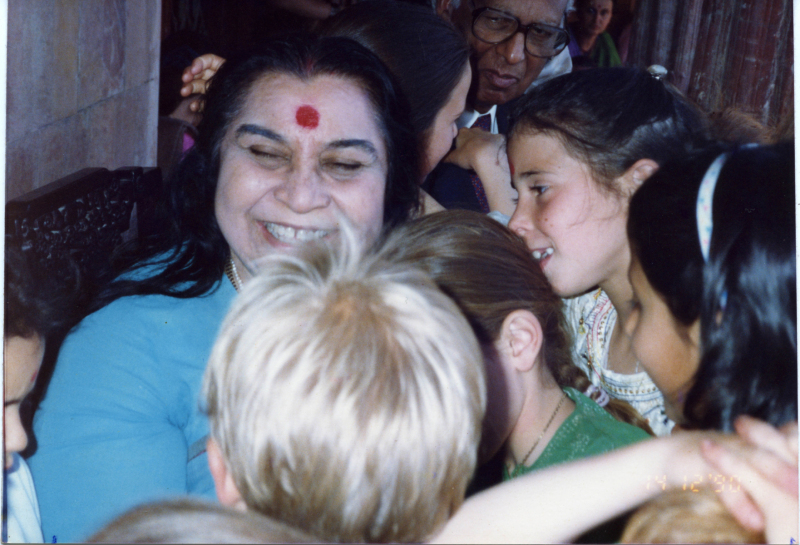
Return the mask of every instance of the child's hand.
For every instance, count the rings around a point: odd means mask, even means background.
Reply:
[[[185,69],[182,75],[182,80],[184,84],[180,91],[181,95],[185,97],[195,94],[203,95],[207,91],[208,85],[211,78],[219,69],[225,61],[225,59],[213,54],[205,54],[193,60],[192,64]],[[199,97],[191,103],[189,107],[191,111],[196,112],[202,111],[202,99]]]
[[[750,418],[743,418],[736,422],[736,429],[745,440],[760,448],[736,452],[713,441],[703,441],[702,448],[704,458],[721,473],[738,476],[742,486],[758,507],[753,506],[749,499],[740,493],[733,492],[720,494],[721,500],[742,525],[757,531],[763,530],[769,542],[787,543],[798,538],[798,484],[796,424],[780,431],[764,423]]]
[[[504,166],[508,171],[508,161],[505,151],[506,140],[503,135],[490,133],[479,128],[460,128],[456,138],[456,147],[443,160],[454,164],[465,169],[478,170],[479,166],[484,163]]]
[[[778,430],[765,422],[749,416],[740,416],[734,424],[737,434],[752,445],[769,450],[786,462],[786,463],[798,467],[798,422],[787,423]],[[787,484],[797,493],[797,479],[792,483]]]
[[[497,210],[508,216],[512,215],[515,209],[514,200],[516,193],[511,186],[511,180],[509,163],[506,151],[506,137],[499,134],[492,134],[479,128],[461,128],[456,138],[456,147],[442,161],[455,164],[461,168],[474,170],[482,182],[491,211]]]

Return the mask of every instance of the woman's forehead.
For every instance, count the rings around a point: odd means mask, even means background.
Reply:
[[[260,110],[272,108],[284,108],[295,103],[299,106],[307,104],[318,110],[329,105],[340,108],[349,108],[353,114],[359,114],[365,107],[371,115],[374,108],[360,82],[354,79],[337,75],[323,74],[302,78],[293,74],[281,73],[270,73],[262,76],[255,81],[248,92],[244,109]],[[296,109],[290,111],[292,117],[296,117]]]
[[[343,76],[324,74],[304,78],[284,73],[275,73],[262,76],[253,83],[242,108],[232,126],[233,133],[243,123],[263,124],[274,130],[296,132],[309,136],[335,133],[341,136],[351,135],[376,138],[383,142],[383,138],[377,122],[378,116],[368,94],[357,80]]]

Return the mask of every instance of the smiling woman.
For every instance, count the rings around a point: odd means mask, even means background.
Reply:
[[[264,77],[254,85],[249,97],[222,143],[221,162],[216,198],[216,217],[223,235],[230,245],[234,267],[245,281],[255,272],[258,259],[272,252],[289,250],[308,241],[335,236],[341,218],[349,220],[369,239],[376,238],[383,221],[384,193],[387,170],[387,155],[379,128],[371,119],[371,107],[367,94],[356,84],[339,76],[321,75],[305,81],[291,75],[280,74]]]
[[[167,205],[171,228],[133,254],[121,276],[96,298],[94,309],[63,344],[50,386],[34,423],[40,447],[30,461],[39,492],[45,540],[78,541],[122,511],[142,502],[185,493],[215,498],[205,453],[208,422],[200,408],[198,392],[209,351],[223,317],[240,284],[256,271],[258,259],[270,253],[291,251],[307,240],[337,237],[341,221],[350,222],[359,236],[369,243],[384,229],[402,222],[418,204],[417,149],[406,106],[381,62],[366,49],[347,39],[298,37],[269,43],[257,52],[227,62],[211,83],[197,144],[180,166]]]

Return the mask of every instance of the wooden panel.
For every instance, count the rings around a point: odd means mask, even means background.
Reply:
[[[670,71],[669,80],[706,110],[713,111],[731,107],[753,114],[762,121],[774,127],[793,113],[793,61],[792,2],[788,0],[772,0],[744,3],[739,0],[641,0],[637,5],[628,63],[642,67],[660,63]]]

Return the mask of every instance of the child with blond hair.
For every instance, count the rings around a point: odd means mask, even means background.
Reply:
[[[257,511],[331,541],[421,541],[435,534],[459,507],[475,464],[486,398],[481,353],[471,329],[452,301],[421,272],[372,257],[360,260],[355,244],[348,240],[337,252],[323,250],[305,259],[284,255],[264,263],[265,273],[246,283],[224,323],[206,370],[204,390],[211,427],[207,453],[220,502]]]

